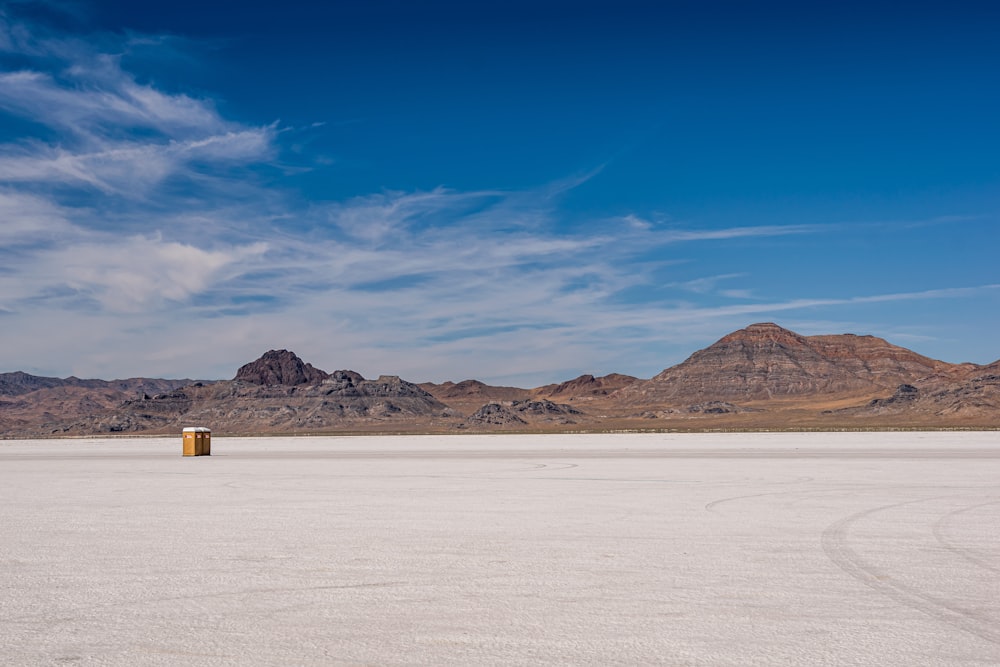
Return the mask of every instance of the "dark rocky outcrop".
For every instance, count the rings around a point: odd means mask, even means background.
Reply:
[[[720,415],[723,414],[738,414],[752,411],[731,403],[723,401],[709,401],[704,403],[695,404],[687,407],[685,411],[690,414]]]
[[[869,407],[877,411],[889,408],[895,408],[907,406],[911,404],[919,398],[920,392],[918,388],[909,384],[901,384],[897,388],[893,395],[888,398],[880,398],[874,399],[869,403]]]
[[[241,433],[336,429],[349,425],[404,419],[417,420],[451,416],[452,412],[446,406],[418,387],[395,376],[381,376],[375,380],[367,380],[354,371],[342,370],[329,374],[294,360],[277,370],[273,368],[262,372],[244,373],[242,377],[269,378],[275,381],[267,384],[240,379],[199,388],[191,387],[178,391],[128,402],[117,409],[117,415],[130,417],[130,424],[148,424],[149,428],[176,428],[187,422],[205,423],[220,431]],[[315,380],[307,385],[301,381],[309,376]],[[282,355],[284,362],[290,358]]]
[[[757,411],[723,401],[709,401],[707,402],[690,405],[683,408],[670,408],[659,410],[651,410],[642,412],[639,417],[646,419],[679,418],[685,418],[693,416],[708,416],[719,415],[742,414]]]
[[[527,424],[527,421],[519,416],[511,409],[509,405],[494,402],[486,404],[466,419],[458,428],[468,428],[474,426],[500,426],[523,425]]]
[[[327,378],[328,374],[315,368],[310,364],[304,362],[295,354],[287,350],[270,350],[258,359],[239,368],[234,380],[259,385],[275,385],[290,386],[318,384]]]
[[[555,403],[546,399],[520,400],[488,403],[472,414],[458,428],[469,428],[475,426],[510,426],[542,423],[571,424],[575,422],[570,418],[584,413],[568,405]]]
[[[581,411],[565,404],[558,404],[546,399],[540,399],[538,400],[524,400],[514,401],[510,403],[511,409],[518,413],[536,416],[569,415],[581,415]]]

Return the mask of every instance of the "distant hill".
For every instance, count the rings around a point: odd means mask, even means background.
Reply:
[[[19,437],[51,435],[42,425],[106,413],[129,399],[167,392],[194,383],[189,379],[174,380],[146,378],[133,378],[111,381],[92,379],[41,377],[18,371],[9,373],[0,373],[0,437]]]
[[[647,380],[614,373],[600,377],[588,375],[531,389],[489,385],[477,380],[415,384],[389,374],[370,381],[352,370],[322,371],[287,350],[271,350],[239,368],[233,379],[214,382],[139,378],[114,381],[48,378],[18,372],[0,373],[0,437],[41,437],[119,433],[175,433],[189,425],[205,425],[222,434],[372,432],[489,432],[499,430],[699,429],[945,427],[1000,428],[1000,361],[988,365],[952,364],[932,359],[875,337],[849,334],[804,336],[771,323],[759,323],[734,332]]]
[[[946,375],[953,365],[926,357],[873,336],[839,335],[803,336],[771,323],[761,323],[731,333],[712,345],[691,355],[686,361],[663,371],[649,380],[633,384],[620,390],[616,397],[633,405],[665,404],[676,405],[713,400],[745,402],[801,398],[863,396],[893,390],[900,384],[917,382],[925,378]]]
[[[639,378],[628,375],[614,373],[600,377],[587,374],[565,382],[538,387],[531,392],[534,396],[565,399],[590,398],[598,396],[605,396],[635,383]]]
[[[514,400],[525,397],[530,394],[530,390],[514,387],[488,385],[480,381],[469,379],[456,383],[448,381],[440,384],[430,383],[421,383],[419,386],[441,400],[454,399],[499,400]]]
[[[0,396],[19,396],[43,389],[62,387],[75,387],[118,391],[128,393],[144,392],[149,393],[157,393],[194,383],[191,379],[174,380],[146,378],[132,378],[121,380],[80,379],[75,377],[59,378],[35,376],[19,371],[0,374]]]

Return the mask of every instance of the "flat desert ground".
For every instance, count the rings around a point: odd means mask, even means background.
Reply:
[[[0,442],[0,663],[7,665],[952,665],[1000,665],[1000,433],[858,433],[526,435],[281,438],[215,438],[212,457],[182,458],[180,438]]]

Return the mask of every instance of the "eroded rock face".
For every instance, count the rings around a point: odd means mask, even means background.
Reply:
[[[294,353],[287,350],[270,350],[258,359],[243,366],[238,370],[234,380],[263,386],[276,385],[286,386],[313,385],[321,383],[330,376],[323,371],[315,368],[310,364],[304,362]]]
[[[937,378],[920,388],[910,385],[900,385],[891,397],[873,399],[865,405],[839,410],[838,413],[858,416],[883,415],[930,415],[936,417],[949,417],[953,416],[979,418],[1000,413],[1000,374],[986,372],[958,382],[945,382]]]
[[[645,419],[684,419],[694,416],[707,416],[737,414],[742,414],[756,411],[723,401],[707,401],[707,402],[690,405],[683,408],[669,408],[658,410],[650,410],[644,411],[636,416]]]
[[[558,404],[546,399],[538,400],[515,400],[510,403],[511,408],[514,412],[523,413],[540,416],[543,415],[578,415],[582,412],[566,404]]]
[[[469,417],[460,427],[468,428],[470,426],[499,426],[522,425],[527,424],[527,421],[516,415],[512,409],[507,405],[493,402],[483,406]]]
[[[885,398],[874,399],[869,403],[869,407],[878,410],[890,407],[899,407],[910,404],[917,400],[920,396],[920,392],[918,388],[909,384],[900,384],[891,397]]]
[[[425,391],[416,385],[402,380],[397,376],[382,375],[378,379],[365,381],[364,387],[366,395],[381,397],[411,397],[415,396],[431,398],[431,394]]]
[[[690,414],[703,414],[707,415],[720,414],[736,414],[748,412],[748,410],[728,402],[720,401],[708,401],[710,402],[695,404],[687,407],[686,412]]]
[[[569,424],[575,423],[569,418],[584,413],[568,405],[555,403],[546,399],[534,400],[528,399],[487,403],[469,417],[459,428],[468,428],[476,426],[509,426],[524,425],[532,423],[546,423]]]
[[[950,415],[967,415],[996,414],[1000,413],[1000,374],[994,373],[986,373],[967,380],[953,387],[941,388],[930,393],[927,397],[926,403],[934,406],[936,414],[941,416]],[[995,363],[991,368],[996,368]]]
[[[205,424],[219,432],[232,433],[318,431],[368,423],[408,420],[423,424],[438,418],[456,417],[455,413],[421,388],[396,376],[383,376],[370,381],[354,371],[339,370],[329,374],[312,366],[288,350],[271,350],[257,360],[241,367],[234,380],[207,384],[199,383],[151,396],[147,394],[119,403],[85,419],[57,420],[43,426],[51,433],[102,433],[123,431],[176,430],[191,423]]]

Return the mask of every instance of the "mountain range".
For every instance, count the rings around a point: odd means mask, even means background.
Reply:
[[[115,381],[47,378],[20,372],[0,373],[0,437],[14,438],[125,434],[167,434],[191,425],[207,426],[222,434],[373,432],[462,432],[648,429],[653,430],[903,428],[1000,428],[1000,360],[989,365],[953,364],[929,358],[876,337],[849,334],[804,336],[771,323],[761,323],[734,332],[647,380],[615,373],[601,377],[590,375],[535,388],[492,386],[476,380],[416,384],[391,375],[368,380],[350,369],[327,372],[316,368],[288,350],[272,350],[238,369],[232,380],[204,381],[135,378]]]

